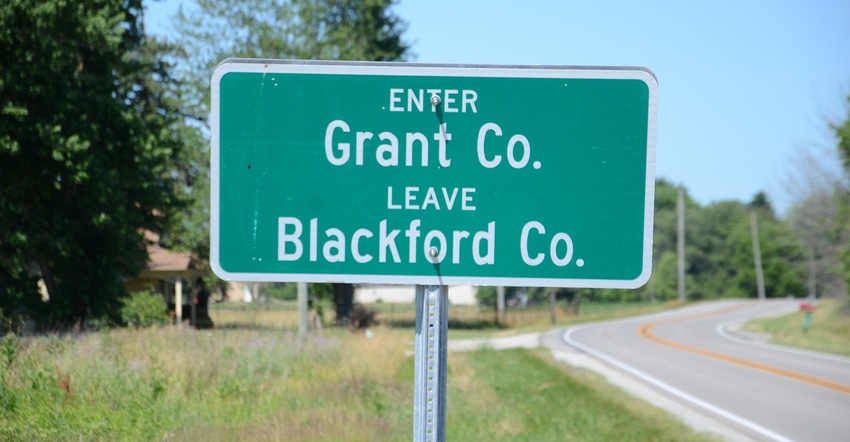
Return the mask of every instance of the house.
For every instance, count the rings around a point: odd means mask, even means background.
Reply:
[[[415,287],[403,285],[360,285],[355,288],[355,301],[361,303],[373,303],[378,301],[392,303],[413,303],[415,299]],[[476,299],[477,287],[470,285],[462,285],[458,286],[450,286],[448,292],[448,297],[450,304],[459,305],[476,305]]]
[[[208,314],[207,307],[209,296],[209,290],[204,296],[202,284],[199,279],[205,272],[198,268],[198,260],[189,252],[179,252],[171,251],[160,246],[159,242],[160,238],[158,234],[146,230],[145,234],[149,259],[144,270],[136,278],[125,282],[125,286],[130,293],[141,291],[150,286],[157,292],[164,296],[170,312],[177,324],[181,323],[188,316],[191,325],[198,325],[208,326],[212,324]]]

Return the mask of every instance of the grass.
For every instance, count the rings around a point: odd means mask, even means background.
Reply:
[[[800,311],[786,315],[756,320],[748,323],[745,328],[753,332],[770,334],[772,343],[821,352],[850,356],[850,305],[846,300],[828,299],[823,299],[818,303],[816,311],[812,315],[811,325],[808,330],[804,330],[805,313]]]
[[[382,440],[384,434],[407,435],[406,412],[388,405],[408,401],[409,382],[396,379],[407,345],[407,339],[391,335],[368,338],[343,332],[338,336],[300,341],[285,333],[231,331],[203,332],[172,327],[137,331],[121,330],[69,338],[33,338],[20,342],[0,375],[0,440],[315,440]]]
[[[411,440],[414,359],[406,355],[412,335],[405,330],[376,329],[373,338],[334,329],[326,330],[326,336],[299,340],[288,332],[235,329],[200,331],[176,327],[118,330],[72,336],[18,339],[6,338],[0,346],[0,440],[64,441],[77,440],[341,441]],[[553,361],[545,350],[482,351],[449,355],[447,432],[449,440],[706,440],[668,415],[622,393],[597,376]]]
[[[634,441],[717,440],[708,435],[697,433],[679,421],[641,401],[628,397],[596,375],[555,363],[547,352],[540,350],[517,350],[504,351],[482,350],[471,353],[452,353],[449,357],[449,378],[447,432],[447,440],[552,441],[574,440],[587,441],[603,441],[626,440]]]
[[[556,327],[565,327],[583,323],[617,319],[637,315],[649,314],[681,307],[686,303],[676,300],[662,302],[650,303],[646,302],[624,303],[582,303],[578,315],[571,314],[562,310],[563,302],[558,305],[556,312],[556,324],[552,324],[548,308],[544,310],[533,310],[526,312],[520,310],[507,314],[508,324],[504,327],[480,328],[453,328],[449,325],[449,339],[471,339],[501,337],[549,330]],[[449,308],[450,319],[453,306]],[[516,319],[511,323],[512,313]],[[492,317],[493,313],[487,313]],[[522,319],[518,318],[523,315]]]
[[[549,307],[507,308],[505,322],[497,323],[495,312],[491,310],[482,310],[477,306],[449,305],[449,338],[454,339],[466,339],[505,336],[546,330],[556,326],[566,326],[586,322],[615,319],[640,314],[647,314],[679,307],[685,304],[675,300],[666,302],[596,303],[581,303],[578,316],[564,309],[561,301],[556,309],[556,324],[552,326]],[[210,305],[209,314],[217,328],[237,329],[242,328],[274,330],[295,330],[298,326],[297,306],[291,301],[275,301],[264,304],[225,303]],[[366,305],[378,312],[377,318],[383,326],[406,331],[411,331],[415,323],[415,305],[411,303],[380,303]],[[329,304],[324,307],[327,320],[333,317],[333,307]],[[310,318],[315,314],[310,310]]]
[[[211,308],[209,312],[210,317],[217,328],[226,328],[237,329],[241,328],[262,329],[292,330],[298,328],[298,312],[287,310],[268,310],[258,309],[248,310],[226,309],[216,310]]]

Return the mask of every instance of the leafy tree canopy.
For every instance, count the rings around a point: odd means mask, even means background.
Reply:
[[[845,281],[850,284],[850,246],[846,243],[850,230],[850,189],[844,188],[835,192],[834,196],[837,200],[836,204],[838,213],[831,231],[833,237],[843,239],[841,246],[837,252],[838,258],[842,264],[842,271]],[[848,111],[847,117],[843,123],[837,124],[833,124],[832,127],[837,139],[837,145],[838,151],[844,162],[845,175],[850,175],[850,111]],[[848,97],[846,102],[850,103],[850,97]]]
[[[29,308],[29,313],[57,325],[104,317],[119,320],[120,299],[125,293],[121,278],[137,275],[147,258],[142,230],[163,231],[173,210],[182,206],[181,184],[191,180],[181,139],[177,134],[183,122],[177,108],[179,92],[162,57],[170,48],[145,37],[141,24],[142,0],[6,0],[0,4],[0,121],[0,306],[7,314]],[[43,304],[36,292],[36,279],[43,278],[50,300]]]
[[[402,37],[406,24],[390,10],[394,2],[389,0],[196,0],[196,8],[181,9],[175,18],[178,45],[184,50],[179,74],[190,87],[186,103],[198,122],[206,125],[209,115],[210,77],[217,64],[227,58],[306,59],[374,61],[405,61],[409,55],[409,46]],[[179,222],[172,237],[174,246],[192,250],[206,260],[209,256],[209,172],[206,168],[193,190],[196,204]],[[344,323],[352,306],[353,288],[349,285],[336,285],[332,288],[316,285],[325,296],[331,296],[337,307],[337,319]],[[200,135],[189,143],[195,164],[209,164],[208,138]]]
[[[799,243],[790,226],[776,217],[767,196],[760,191],[749,204],[733,201],[719,201],[703,207],[691,199],[685,190],[685,274],[686,298],[691,299],[710,299],[724,297],[756,297],[756,283],[750,220],[750,211],[755,211],[758,217],[760,242],[767,297],[778,297],[790,295],[801,296],[806,294],[803,282],[805,278],[805,256]],[[651,299],[663,300],[678,298],[677,215],[677,186],[660,178],[656,183],[655,216],[653,250],[653,273],[647,285],[635,290],[578,290],[583,299],[598,301],[635,301]]]

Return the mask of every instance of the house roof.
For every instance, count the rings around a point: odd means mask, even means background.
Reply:
[[[202,273],[199,269],[195,268],[196,260],[190,252],[177,252],[169,250],[159,246],[159,235],[153,232],[145,231],[145,237],[148,242],[147,250],[149,257],[145,270],[142,274],[145,275],[170,273],[175,275],[180,274],[187,274]]]

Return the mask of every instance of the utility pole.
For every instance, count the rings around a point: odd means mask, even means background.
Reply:
[[[505,286],[496,286],[497,304],[497,319],[500,324],[503,324],[505,320]]]
[[[685,230],[684,207],[684,194],[682,186],[680,184],[677,194],[677,210],[678,214],[677,231],[677,244],[678,266],[678,297],[680,301],[685,301]]]
[[[810,274],[809,275],[809,296],[812,300],[817,298],[817,273],[815,252],[815,248],[813,246],[812,248],[809,259]]]
[[[556,293],[554,290],[550,290],[548,294],[549,305],[550,309],[550,315],[551,325],[555,325],[557,321],[556,312]]]
[[[299,337],[306,337],[308,333],[308,288],[306,282],[297,282],[297,302],[299,322]]]
[[[765,298],[765,292],[763,272],[761,258],[759,240],[757,220],[757,216],[755,211],[751,211],[751,224],[754,260],[757,281],[758,299],[763,301]]]

